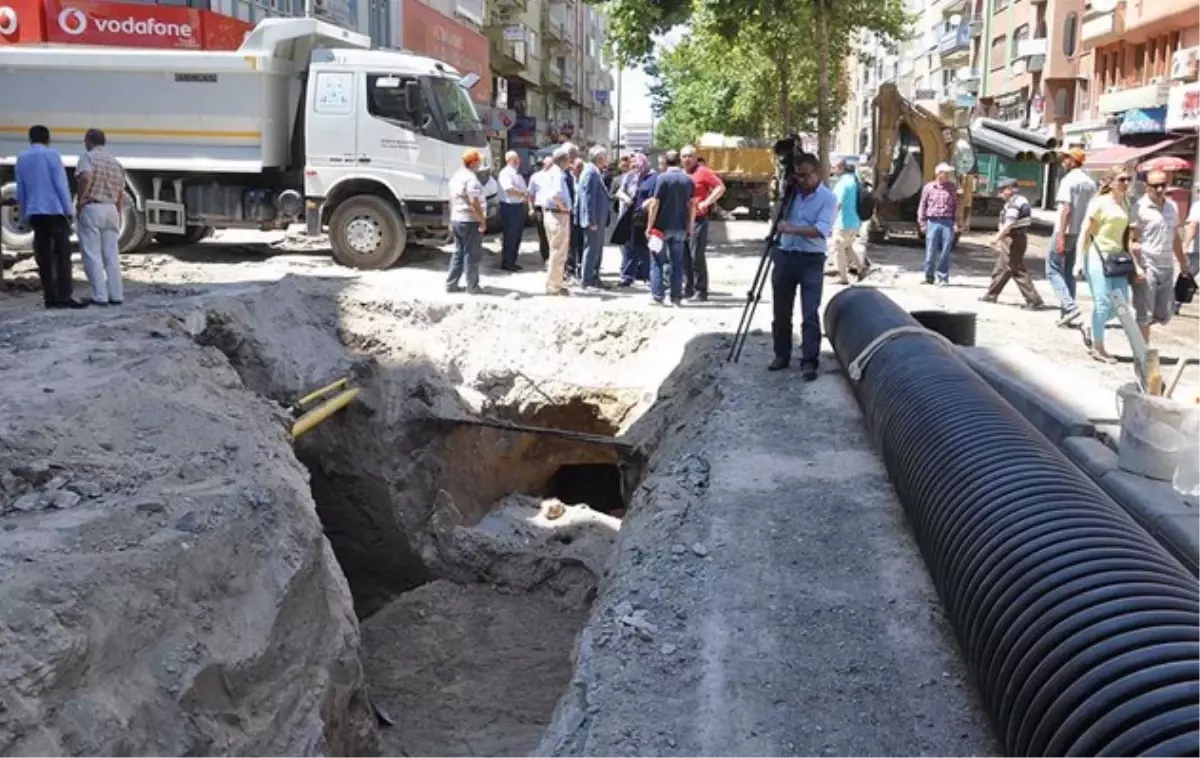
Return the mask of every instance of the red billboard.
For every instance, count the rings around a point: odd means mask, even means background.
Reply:
[[[46,41],[54,43],[169,49],[202,49],[201,11],[188,8],[103,2],[99,0],[45,0]]]
[[[469,91],[472,99],[479,103],[489,104],[492,96],[492,86],[489,62],[489,44],[487,38],[462,24],[442,14],[418,0],[404,0],[403,9],[402,46],[414,52],[443,61],[464,73],[476,73],[482,80]]]

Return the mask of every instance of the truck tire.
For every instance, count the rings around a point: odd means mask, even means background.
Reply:
[[[212,234],[214,230],[213,227],[205,226],[189,226],[184,234],[164,233],[161,232],[154,235],[154,239],[158,244],[166,246],[172,246],[196,244]]]
[[[146,220],[144,215],[136,206],[134,198],[127,188],[124,193],[124,204],[121,216],[118,240],[118,246],[120,254],[127,254],[135,252],[148,242],[151,236],[146,229]]]
[[[357,269],[376,270],[389,268],[400,258],[404,251],[407,239],[407,230],[398,210],[384,199],[373,195],[360,195],[346,200],[334,210],[329,222],[329,236],[334,258],[339,264]]]
[[[0,242],[7,253],[26,253],[33,251],[33,233],[31,228],[21,222],[18,207],[13,206],[3,206],[0,216]],[[0,190],[0,197],[7,201],[16,198],[16,182],[8,182]]]

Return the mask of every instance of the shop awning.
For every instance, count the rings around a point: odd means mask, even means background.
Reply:
[[[1089,171],[1105,169],[1116,166],[1122,166],[1140,161],[1142,158],[1150,156],[1180,142],[1182,138],[1172,137],[1155,143],[1139,147],[1123,145],[1113,145],[1087,154],[1084,168]]]
[[[973,146],[978,150],[982,149],[988,152],[993,153],[1007,160],[1026,160],[1042,162],[1048,162],[1054,159],[1055,151],[1038,144],[1027,142],[991,129],[977,121],[970,129],[970,135]]]

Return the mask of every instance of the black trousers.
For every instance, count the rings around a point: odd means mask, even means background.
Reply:
[[[64,303],[72,299],[73,287],[70,254],[70,226],[69,217],[62,215],[46,215],[38,214],[29,216],[29,221],[34,233],[34,251],[40,279],[43,288],[45,304],[49,306]]]
[[[569,274],[576,275],[581,275],[582,269],[582,260],[585,236],[583,228],[575,224],[575,216],[572,216],[571,225],[569,253],[566,269]]]
[[[549,254],[549,245],[544,222],[544,210],[540,207],[535,207],[535,215],[536,227],[539,245],[539,250],[541,257],[544,262],[548,260]]]

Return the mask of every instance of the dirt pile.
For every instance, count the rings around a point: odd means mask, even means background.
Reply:
[[[349,591],[315,513],[304,470],[291,453],[286,421],[275,407],[247,390],[221,353],[194,344],[183,320],[162,314],[114,317],[103,322],[73,314],[9,323],[0,344],[0,369],[6,388],[0,399],[0,707],[0,754],[370,754],[378,740],[363,684],[357,629]]]

